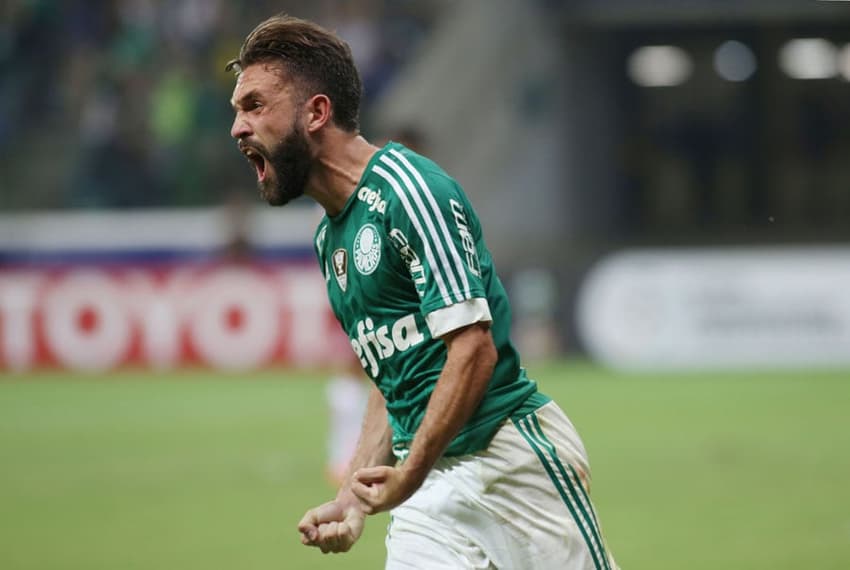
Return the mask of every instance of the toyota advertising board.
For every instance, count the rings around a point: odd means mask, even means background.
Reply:
[[[0,223],[3,254],[0,269],[0,369],[19,371],[45,367],[104,371],[126,366],[168,369],[189,365],[231,370],[247,370],[275,364],[310,366],[326,364],[347,356],[351,349],[334,318],[327,303],[323,279],[312,255],[312,220],[309,212],[259,214],[252,225],[251,243],[257,244],[256,254],[235,261],[215,252],[226,251],[227,232],[215,231],[223,225],[219,210],[177,213],[75,214],[6,217]]]

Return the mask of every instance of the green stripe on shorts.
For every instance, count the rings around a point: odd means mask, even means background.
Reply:
[[[531,424],[527,417],[520,420],[513,420],[514,425],[538,457],[574,520],[590,551],[596,570],[610,570],[603,553],[600,561],[600,555],[594,545],[587,528],[589,527],[594,536],[598,540],[592,524],[588,524],[585,518],[577,512],[573,502],[561,483],[548,461],[538,442],[537,438],[532,430]],[[544,438],[543,445],[552,445]],[[565,481],[570,485],[569,479],[565,477]],[[536,417],[532,413],[529,417]],[[555,450],[551,448],[550,454]]]
[[[589,497],[586,492],[575,469],[569,464],[569,475],[557,454],[554,446],[544,434],[536,414],[530,417],[538,436],[538,440],[544,445],[558,469],[581,513],[590,528],[593,538],[598,546],[600,556],[605,564],[605,568],[610,568],[607,559],[596,516]]]

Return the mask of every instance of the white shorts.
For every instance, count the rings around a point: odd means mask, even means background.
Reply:
[[[587,492],[589,472],[587,455],[575,428],[557,404],[551,402],[518,421],[506,420],[486,450],[473,454],[439,460],[420,489],[407,501],[392,511],[386,542],[388,570],[407,569],[427,570],[452,569],[616,570],[616,564],[605,546],[600,526]]]

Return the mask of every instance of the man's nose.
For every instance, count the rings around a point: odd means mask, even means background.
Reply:
[[[231,129],[230,133],[233,138],[240,140],[252,134],[250,126],[240,115],[237,115],[234,120]]]

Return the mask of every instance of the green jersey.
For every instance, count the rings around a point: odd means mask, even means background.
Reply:
[[[435,163],[392,141],[372,157],[355,191],[337,216],[323,218],[316,231],[315,248],[325,278],[330,304],[363,367],[385,398],[395,454],[402,458],[423,418],[432,391],[446,361],[447,347],[439,336],[477,322],[489,322],[499,357],[483,401],[446,450],[446,455],[460,455],[484,449],[502,422],[514,413],[527,413],[549,399],[537,393],[536,384],[527,377],[509,337],[511,317],[507,295],[494,270],[491,256],[484,243],[480,224],[460,186]]]

